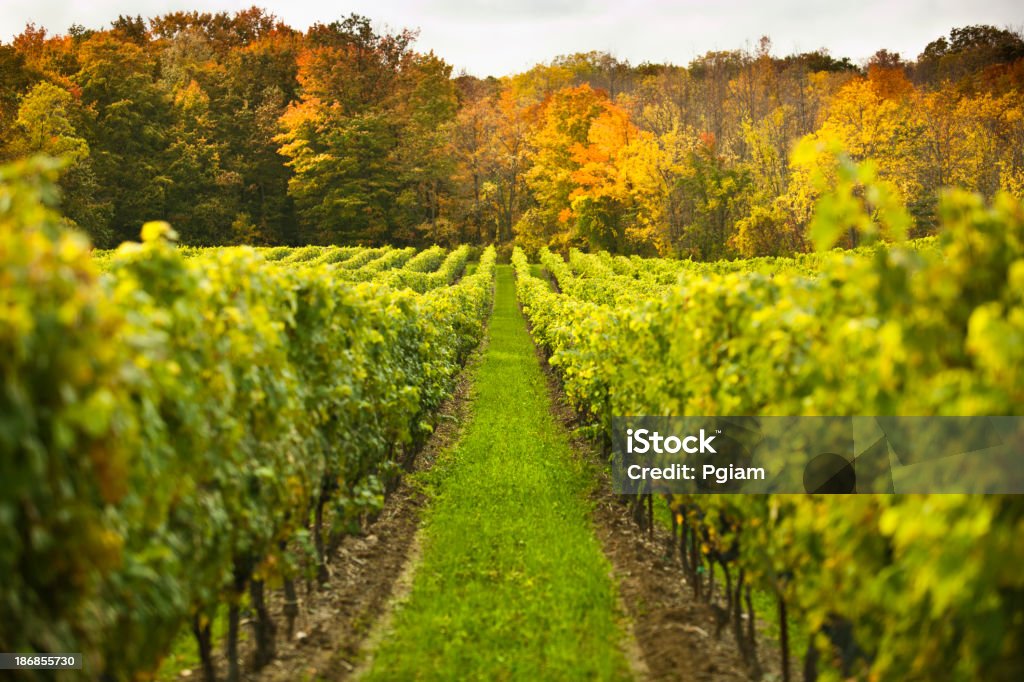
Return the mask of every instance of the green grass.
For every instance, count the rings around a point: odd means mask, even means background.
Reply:
[[[517,679],[628,679],[611,569],[592,531],[586,494],[595,479],[587,465],[572,456],[567,434],[552,416],[544,378],[516,302],[511,267],[499,265],[489,345],[475,373],[470,420],[459,443],[434,468],[425,482],[433,495],[424,518],[422,554],[407,601],[398,608],[367,676],[371,679]]]
[[[161,663],[155,675],[156,682],[169,682],[180,679],[182,671],[197,669],[201,664],[198,647],[190,625],[184,625],[174,640],[171,650]],[[215,654],[222,653],[227,638],[228,622],[228,605],[221,604],[217,609],[211,624],[211,638]],[[239,629],[239,642],[248,641],[248,627]],[[248,594],[241,596],[243,610],[248,604]]]

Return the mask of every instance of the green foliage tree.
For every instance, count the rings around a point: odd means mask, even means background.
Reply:
[[[302,236],[298,229],[293,200],[288,193],[288,185],[292,172],[278,153],[279,121],[290,102],[296,99],[298,84],[296,59],[300,41],[299,33],[283,29],[276,29],[243,47],[230,52],[225,59],[224,95],[210,104],[216,113],[217,135],[227,144],[226,157],[221,160],[241,177],[240,210],[250,218],[256,230],[254,241],[262,243],[301,244]],[[234,234],[233,240],[241,239],[241,235]]]
[[[29,89],[35,80],[26,67],[25,56],[14,47],[10,45],[0,45],[0,139],[9,139],[11,128],[17,115],[20,97]],[[5,149],[0,148],[0,153],[10,157],[11,152]]]
[[[941,37],[929,43],[918,58],[916,74],[919,79],[928,82],[940,82],[946,79],[957,81],[978,73],[993,65],[1009,63],[1024,58],[1024,39],[1018,33],[988,25],[974,25],[951,29],[949,37]]]
[[[60,178],[61,204],[64,215],[75,225],[87,233],[95,244],[106,247],[112,245],[109,224],[111,206],[100,199],[100,188],[94,171],[88,142],[78,131],[88,125],[88,112],[83,111],[78,102],[64,89],[47,82],[40,82],[22,98],[15,123],[15,135],[8,152],[16,157],[40,154],[63,158],[67,165]]]
[[[116,242],[134,238],[141,223],[166,215],[169,183],[164,162],[172,111],[167,96],[159,89],[152,76],[156,64],[143,48],[133,43],[121,41],[108,34],[97,34],[82,44],[80,55],[82,67],[74,77],[75,84],[80,88],[82,105],[94,111],[86,130],[90,145],[93,166],[101,184],[100,200],[112,206],[110,228]]]
[[[417,56],[409,47],[415,35],[408,33],[377,35],[367,19],[353,15],[344,21],[311,27],[305,50],[298,56],[300,97],[281,118],[284,130],[277,139],[294,174],[288,186],[311,238],[319,242],[360,241],[380,244],[390,238],[394,241],[413,241],[416,233],[408,232],[410,220],[430,231],[439,216],[441,182],[450,174],[445,160],[438,158],[443,141],[437,131],[455,115],[456,101],[449,67],[434,56]]]

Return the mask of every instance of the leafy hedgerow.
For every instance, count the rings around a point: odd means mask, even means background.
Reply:
[[[481,337],[491,297],[495,249],[486,250],[474,275],[422,295],[372,282],[352,283],[331,276],[331,263],[307,264],[318,252],[303,250],[273,263],[247,247],[202,250],[187,257],[173,244],[174,232],[163,222],[145,225],[141,243],[126,244],[104,257],[103,273],[93,261],[87,240],[66,228],[55,210],[54,168],[39,160],[0,170],[0,522],[0,649],[11,651],[73,651],[85,653],[88,676],[127,679],[154,669],[186,622],[208,641],[210,619],[220,603],[230,604],[237,626],[237,607],[244,591],[292,574],[311,519],[330,506],[335,533],[379,503],[384,481],[399,467],[404,451],[430,433],[432,413],[449,391],[456,370]],[[311,529],[322,562],[322,526]]]
[[[911,246],[879,245],[851,252],[827,252],[804,258],[725,263],[719,267],[572,255],[570,268],[559,256],[542,251],[542,264],[557,278],[562,294],[534,275],[522,250],[513,255],[519,295],[537,341],[546,348],[573,405],[609,435],[612,415],[1019,415],[1024,407],[1024,204],[1004,194],[986,206],[977,195],[951,191],[940,201],[940,236]],[[694,531],[701,560],[728,555],[742,582],[773,594],[815,633],[840,620],[852,624],[854,641],[862,656],[846,671],[822,634],[813,639],[830,674],[882,679],[1013,679],[1024,674],[1024,573],[1024,501],[1014,496],[675,496],[669,500],[676,522]],[[862,209],[858,192],[838,192],[814,228],[826,243],[852,224],[869,224],[878,213]],[[659,286],[641,273],[673,270],[679,283]]]

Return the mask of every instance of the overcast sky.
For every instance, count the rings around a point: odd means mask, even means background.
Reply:
[[[232,11],[255,5],[262,6],[296,29],[304,29],[314,22],[328,22],[355,12],[370,17],[379,28],[419,28],[418,50],[432,50],[460,70],[479,76],[512,74],[562,54],[600,49],[635,64],[645,61],[684,64],[706,51],[752,47],[761,35],[770,35],[777,55],[826,47],[834,57],[847,56],[858,62],[884,47],[912,59],[934,38],[948,33],[950,28],[981,23],[1020,28],[1024,25],[1024,3],[1020,0],[843,0],[827,2],[800,0],[457,0],[223,0],[0,0],[0,41],[9,42],[29,21],[61,34],[75,22],[90,28],[104,28],[120,14],[153,16],[175,10]]]

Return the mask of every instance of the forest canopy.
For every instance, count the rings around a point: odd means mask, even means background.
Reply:
[[[940,190],[954,185],[989,197],[1001,191],[1024,196],[1024,40],[1018,32],[990,26],[965,26],[938,37],[913,59],[881,49],[864,65],[822,51],[776,56],[767,37],[752,49],[710,52],[686,64],[632,64],[601,52],[565,55],[511,77],[483,79],[454,73],[442,56],[415,50],[416,31],[381,32],[369,18],[354,15],[300,32],[256,7],[236,13],[177,12],[149,19],[120,16],[103,30],[74,25],[61,35],[30,24],[9,44],[0,44],[0,158],[45,154],[66,159],[61,183],[64,215],[103,248],[134,238],[147,220],[169,220],[186,244],[393,244],[518,243],[529,251],[544,246],[708,259],[792,253],[810,248],[808,228],[817,198],[840,173],[843,160],[868,163],[874,178],[910,208],[912,236],[933,232]]]

